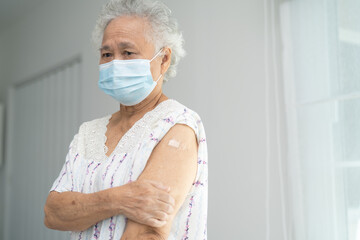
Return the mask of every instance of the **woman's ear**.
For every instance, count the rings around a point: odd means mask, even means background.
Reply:
[[[171,48],[167,47],[164,47],[164,55],[162,57],[161,70],[161,74],[163,74],[164,75],[168,69],[171,63],[171,52],[172,54]]]

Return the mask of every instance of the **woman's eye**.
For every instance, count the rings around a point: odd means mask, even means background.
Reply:
[[[125,51],[124,50],[124,55],[129,56],[133,55],[134,53],[133,52]]]
[[[103,53],[102,56],[104,58],[108,58],[112,56],[111,53]]]

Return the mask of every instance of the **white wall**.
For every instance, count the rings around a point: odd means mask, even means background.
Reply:
[[[169,97],[174,98],[198,112],[202,118],[207,132],[209,152],[209,202],[208,233],[209,239],[243,239],[254,240],[265,239],[269,233],[269,239],[278,240],[283,239],[283,213],[281,207],[282,202],[276,150],[269,151],[276,139],[276,131],[283,131],[273,127],[274,123],[275,99],[265,94],[266,74],[264,59],[267,53],[264,43],[265,27],[264,4],[262,0],[228,0],[224,2],[212,0],[184,1],[168,0],[166,2],[178,19],[185,36],[187,56],[180,65],[178,77],[165,85],[164,91]],[[0,46],[6,46],[7,54],[0,54],[0,61],[6,70],[0,72],[1,85],[0,100],[5,98],[5,89],[8,84],[27,80],[75,56],[81,56],[83,64],[82,75],[82,102],[81,121],[89,120],[117,110],[118,106],[110,97],[104,95],[97,87],[97,60],[89,41],[92,28],[103,1],[90,0],[86,1],[61,0],[61,1],[49,0],[0,33]],[[4,167],[0,172],[0,180],[4,173]],[[0,181],[1,192],[5,181]]]

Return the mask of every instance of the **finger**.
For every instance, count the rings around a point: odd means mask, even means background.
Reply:
[[[158,204],[157,209],[158,211],[162,211],[168,214],[172,214],[174,210],[174,207],[172,205],[162,202],[159,201]]]
[[[152,227],[160,227],[164,226],[167,222],[166,221],[162,221],[154,218],[150,218],[152,219],[149,219],[147,224],[145,225],[148,225]]]
[[[161,201],[165,203],[169,204],[173,206],[175,206],[175,199],[169,194],[159,193],[158,198]]]
[[[157,211],[153,213],[153,218],[154,218],[161,221],[167,221],[169,216],[165,212],[161,211]]]

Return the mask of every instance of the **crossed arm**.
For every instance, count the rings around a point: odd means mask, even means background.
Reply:
[[[50,193],[45,206],[45,217],[44,221],[46,226],[53,229],[68,231],[84,230],[92,226],[97,222],[115,215],[124,214],[128,219],[127,225],[121,240],[143,239],[150,240],[157,240],[167,239],[169,235],[174,217],[183,203],[191,187],[196,175],[197,167],[197,143],[194,131],[188,126],[181,124],[176,124],[167,133],[154,149],[143,172],[139,177],[137,181],[115,188],[108,189],[92,194],[85,194],[73,192],[66,192],[62,193],[52,192]],[[153,210],[152,218],[149,217],[151,211],[138,211],[147,206],[154,206],[158,206],[157,213]],[[155,182],[162,182],[163,185],[170,186],[170,190],[167,190]],[[128,202],[132,202],[132,206],[127,206]],[[145,198],[139,198],[146,193]],[[157,219],[153,217],[157,215]]]

